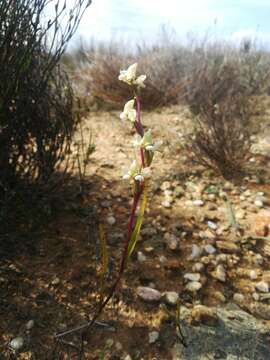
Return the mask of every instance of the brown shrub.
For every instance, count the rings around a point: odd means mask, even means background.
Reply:
[[[189,90],[186,99],[194,116],[195,126],[195,134],[191,142],[190,147],[197,162],[205,166],[216,170],[226,178],[231,178],[243,172],[249,153],[249,121],[252,114],[252,103],[249,93],[249,88],[242,82],[239,73],[239,69],[233,61],[227,61],[217,62],[204,66],[201,71],[189,79]]]

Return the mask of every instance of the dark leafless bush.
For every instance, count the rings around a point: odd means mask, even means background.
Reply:
[[[241,80],[239,69],[233,61],[229,62],[222,59],[215,59],[215,61],[205,66],[190,79],[188,83],[187,102],[194,116],[195,124],[195,134],[190,146],[193,152],[195,160],[199,163],[216,170],[226,178],[233,177],[242,173],[249,153],[249,122],[252,112],[252,101],[249,95],[250,89]]]
[[[67,6],[65,1],[56,1],[54,16],[45,23],[44,12],[52,0],[9,0],[0,2],[0,148],[0,202],[2,210],[13,207],[9,205],[16,199],[23,197],[28,191],[30,186],[48,183],[52,175],[62,166],[69,149],[71,140],[78,118],[74,110],[74,98],[73,91],[67,76],[59,66],[59,61],[71,37],[76,29],[85,9],[91,3],[83,0],[76,1],[67,18],[66,25],[62,24]],[[5,221],[6,211],[2,211],[0,219]],[[13,209],[17,207],[14,202]],[[33,197],[33,187],[31,191]]]

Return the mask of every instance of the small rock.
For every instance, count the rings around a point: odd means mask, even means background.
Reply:
[[[202,324],[209,326],[216,326],[218,323],[218,318],[215,310],[206,306],[202,305],[196,305],[192,310],[191,315],[192,319],[191,321],[193,325],[197,325]]]
[[[222,264],[219,264],[216,268],[214,272],[211,273],[214,278],[222,282],[225,282],[226,280],[226,273],[224,268]]]
[[[184,275],[184,279],[191,281],[193,281],[198,282],[200,279],[200,275],[201,277],[200,273],[187,273]]]
[[[51,283],[53,286],[57,286],[60,282],[60,279],[57,277],[55,277],[51,282]]]
[[[253,260],[255,265],[262,265],[264,261],[262,256],[261,254],[257,254],[255,255]]]
[[[217,224],[211,221],[207,221],[207,223],[208,227],[212,230],[217,230],[218,227]]]
[[[139,297],[143,300],[147,302],[156,302],[160,300],[162,295],[161,294],[159,291],[150,287],[145,287],[141,286],[139,287],[138,287],[136,292]]]
[[[149,344],[153,344],[154,343],[158,340],[159,336],[159,332],[157,331],[153,331],[149,333]]]
[[[26,330],[31,330],[34,326],[34,320],[30,320],[26,323],[25,328],[26,326]]]
[[[240,210],[236,212],[235,215],[236,219],[239,220],[243,220],[246,216],[246,212],[244,210]]]
[[[232,190],[233,188],[233,184],[229,182],[225,182],[225,183],[223,187],[224,190]]]
[[[260,297],[260,295],[256,292],[255,291],[252,295],[252,296],[255,301],[259,301]]]
[[[193,203],[195,206],[200,206],[200,207],[204,205],[204,201],[199,199],[198,200],[194,200]]]
[[[192,249],[191,258],[193,259],[201,256],[202,252],[201,246],[200,248],[198,245],[194,244],[192,245]]]
[[[233,300],[237,303],[243,303],[245,298],[244,299],[244,295],[240,293],[235,293],[233,296]]]
[[[258,199],[257,198],[254,202],[254,205],[259,208],[263,208],[264,206],[264,204],[262,200]]]
[[[137,260],[140,262],[145,262],[147,258],[141,251],[138,251],[137,256]]]
[[[165,201],[162,201],[161,205],[165,208],[171,208],[171,202],[167,200],[163,200]]]
[[[227,258],[228,258],[227,254],[221,253],[223,254],[218,254],[216,258],[217,263],[227,263]]]
[[[217,241],[216,244],[217,248],[223,252],[228,253],[236,253],[240,251],[240,250],[236,243],[235,243],[231,241]]]
[[[107,218],[107,222],[109,225],[113,225],[117,222],[116,221],[115,217],[111,215],[112,216],[108,216]]]
[[[192,271],[196,272],[194,273],[198,272],[202,272],[204,269],[204,264],[203,264],[199,262],[198,262],[194,264],[192,268]]]
[[[167,304],[172,306],[177,304],[179,299],[179,296],[177,292],[173,291],[168,291],[164,293],[164,297],[165,297],[164,299]]]
[[[170,182],[168,181],[164,181],[161,186],[160,189],[164,191],[165,190],[171,189],[172,186]]]
[[[17,352],[18,351],[24,346],[24,339],[21,337],[17,337],[15,338],[10,342],[9,347],[13,350]]]
[[[174,251],[178,249],[179,245],[179,240],[175,235],[171,234],[168,235],[170,236],[167,236],[166,240],[167,246],[170,250]]]
[[[190,291],[191,292],[196,292],[201,289],[202,285],[201,283],[196,281],[191,281],[193,282],[189,282],[186,286],[186,290]]]
[[[250,279],[252,280],[256,280],[258,276],[256,271],[255,270],[251,270],[249,274]]]
[[[205,251],[209,254],[214,254],[216,252],[216,248],[212,245],[211,244],[207,244],[204,248]]]
[[[167,258],[165,256],[161,255],[159,258],[159,260],[162,264],[163,263],[167,262]]]
[[[264,281],[261,281],[259,282],[255,285],[257,290],[261,291],[259,292],[263,292],[265,293],[269,292],[269,287],[268,283]]]

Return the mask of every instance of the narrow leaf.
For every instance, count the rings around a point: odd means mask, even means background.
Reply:
[[[146,185],[143,195],[143,199],[141,205],[140,212],[137,220],[136,225],[132,233],[130,242],[128,248],[127,261],[135,249],[135,248],[138,238],[143,220],[144,216],[144,214],[148,198],[148,194],[147,187]]]

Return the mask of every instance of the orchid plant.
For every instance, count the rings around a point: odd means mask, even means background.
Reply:
[[[149,179],[151,178],[151,166],[155,152],[160,150],[163,141],[153,141],[152,132],[150,129],[145,131],[141,121],[141,100],[140,95],[141,89],[145,87],[144,81],[146,80],[146,75],[141,75],[137,77],[137,62],[125,70],[121,70],[118,79],[126,83],[133,88],[134,98],[129,100],[125,105],[120,117],[121,121],[128,121],[134,126],[136,133],[133,143],[137,151],[138,155],[131,164],[129,169],[127,169],[123,175],[123,179],[130,181],[133,187],[133,202],[130,216],[128,224],[127,235],[125,242],[117,277],[110,289],[108,294],[104,296],[102,288],[99,306],[96,312],[90,321],[86,324],[71,330],[56,334],[56,339],[60,341],[63,336],[68,335],[77,331],[81,332],[83,338],[87,331],[95,322],[120,285],[122,277],[127,266],[128,261],[135,248],[140,231],[144,216],[145,209],[147,204]],[[102,272],[102,277],[100,283],[104,285],[104,278],[107,271],[108,259],[103,228],[100,226],[100,238],[103,255]]]

